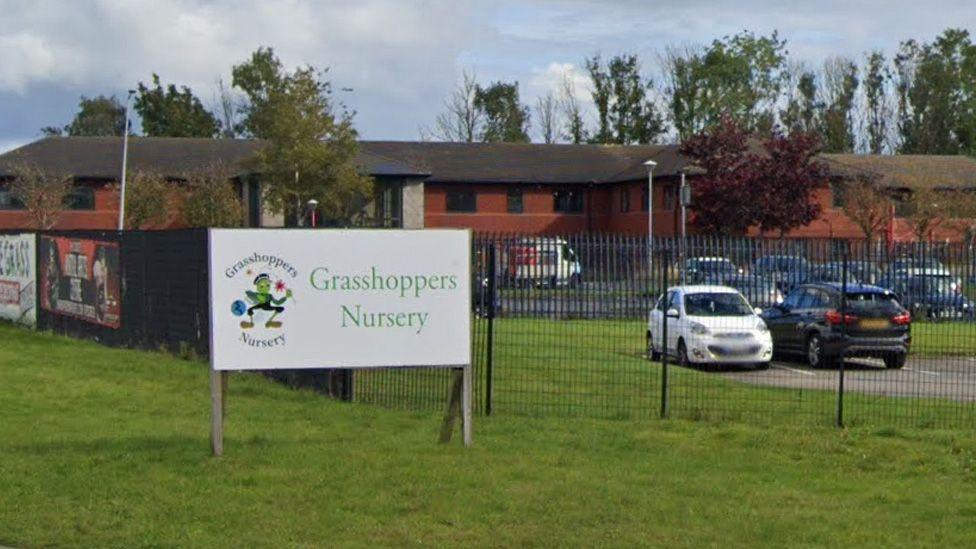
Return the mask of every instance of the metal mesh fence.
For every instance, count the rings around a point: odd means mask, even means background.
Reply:
[[[938,426],[971,425],[976,421],[976,329],[972,302],[976,280],[973,249],[962,243],[884,244],[842,240],[727,238],[648,239],[630,236],[585,234],[560,237],[481,235],[475,240],[472,310],[477,407],[484,413],[602,417],[671,417],[782,420],[794,422]],[[355,399],[417,410],[443,407],[451,374],[435,370],[381,370],[356,373]]]

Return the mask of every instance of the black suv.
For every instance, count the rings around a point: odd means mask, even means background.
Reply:
[[[811,367],[818,368],[836,363],[841,357],[870,356],[883,358],[886,368],[900,368],[904,366],[911,342],[910,329],[911,317],[891,291],[871,285],[848,284],[846,290],[846,307],[843,314],[841,305],[842,285],[833,283],[802,284],[791,291],[781,304],[763,312],[762,317],[770,331],[776,353],[804,356]]]

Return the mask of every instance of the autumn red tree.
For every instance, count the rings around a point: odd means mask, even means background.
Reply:
[[[820,151],[820,141],[814,134],[795,132],[788,135],[775,132],[762,139],[748,132],[731,117],[725,116],[714,126],[682,143],[679,151],[704,172],[693,184],[694,225],[706,234],[743,234],[753,226],[764,232],[777,232],[781,235],[792,229],[809,224],[821,214],[821,208],[813,199],[813,192],[827,184],[827,167],[815,157]]]

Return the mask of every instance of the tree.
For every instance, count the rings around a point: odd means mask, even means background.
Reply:
[[[593,86],[592,96],[598,112],[598,127],[592,138],[592,142],[621,144],[652,143],[664,132],[664,124],[653,101],[649,96],[648,91],[653,89],[653,81],[649,78],[644,78],[640,73],[640,65],[636,55],[629,54],[612,57],[605,66],[598,54],[586,60],[586,64]]]
[[[325,221],[336,225],[347,225],[359,220],[366,204],[373,195],[373,179],[363,174],[357,162],[358,146],[357,135],[352,123],[352,114],[344,110],[337,112],[331,98],[331,86],[313,66],[301,67],[288,74],[271,49],[262,48],[253,54],[250,60],[233,68],[234,85],[248,97],[243,109],[242,127],[248,134],[265,140],[264,146],[258,150],[250,166],[262,179],[265,202],[272,211],[298,216],[309,199],[317,200]]]
[[[865,176],[846,183],[841,187],[835,188],[834,193],[841,193],[843,211],[850,219],[856,223],[863,233],[867,241],[873,242],[877,234],[884,229],[890,219],[892,203],[890,197],[878,187],[879,182],[877,177]]]
[[[221,129],[220,137],[225,138],[233,138],[237,137],[237,129],[240,123],[237,117],[237,105],[232,92],[225,84],[223,78],[218,78],[217,82],[216,97],[217,111],[220,116],[219,122]]]
[[[169,218],[169,208],[173,185],[162,176],[154,172],[144,171],[136,171],[129,176],[126,183],[125,225],[126,229],[143,229],[162,224]]]
[[[716,125],[682,142],[679,151],[705,172],[693,185],[695,217],[692,222],[704,232],[710,234],[743,234],[754,226],[762,232],[777,231],[781,236],[790,230],[810,223],[820,215],[820,206],[813,199],[814,192],[826,185],[827,167],[815,158],[819,151],[819,138],[813,133],[771,134],[761,141],[761,148],[750,147],[758,138],[731,116],[723,116]]]
[[[221,227],[230,228],[243,226],[243,207],[233,184],[234,171],[222,163],[216,162],[190,174],[186,180],[182,208],[183,221],[190,227]]]
[[[14,200],[20,203],[26,211],[34,229],[47,230],[54,227],[74,187],[73,176],[68,174],[45,169],[33,164],[25,162],[13,165],[11,171],[14,175],[8,184],[8,188]]]
[[[199,137],[212,138],[220,133],[220,123],[210,112],[205,109],[200,101],[187,86],[183,86],[179,89],[174,85],[162,86],[158,75],[154,73],[152,77],[152,88],[140,82],[138,86],[138,94],[135,99],[134,106],[141,118],[143,131],[147,136],[160,137]]]
[[[932,186],[923,183],[911,186],[903,198],[903,211],[912,228],[915,238],[920,241],[927,240],[931,238],[935,229],[939,227],[951,218],[953,205],[952,198],[949,193],[941,192]]]
[[[823,96],[822,103],[824,107],[820,132],[822,136],[824,152],[837,153],[846,153],[853,152],[855,144],[854,102],[859,84],[858,67],[851,59],[835,57],[824,62],[821,92]]]
[[[543,142],[549,144],[556,142],[558,137],[559,119],[558,105],[555,96],[550,92],[543,96],[538,98],[535,109],[537,118],[539,122],[539,132]]]
[[[820,137],[814,132],[798,132],[787,135],[774,131],[763,143],[763,152],[758,159],[752,172],[754,176],[751,186],[762,193],[757,204],[759,208],[756,223],[761,233],[769,231],[778,232],[781,238],[789,231],[809,224],[819,217],[822,209],[819,203],[814,200],[814,192],[827,186],[829,170],[825,164],[816,158],[822,150]]]
[[[582,109],[576,96],[575,85],[569,73],[563,75],[560,87],[560,92],[559,105],[564,122],[563,135],[564,139],[574,144],[586,143],[588,136],[582,116]]]
[[[473,142],[477,139],[480,132],[483,114],[475,105],[475,95],[477,88],[476,78],[473,72],[465,70],[462,74],[462,78],[445,103],[445,111],[438,115],[433,129],[421,128],[421,135],[432,137],[437,140],[451,142]]]
[[[800,65],[792,65],[787,70],[784,77],[786,93],[786,108],[780,112],[780,119],[787,132],[810,132],[817,131],[824,106],[819,102],[816,75],[812,72],[806,70]]]
[[[81,97],[79,104],[79,111],[71,123],[61,128],[50,126],[41,129],[42,133],[49,136],[65,135],[72,136],[94,136],[99,137],[122,136],[126,128],[125,117],[125,107],[113,96],[109,97],[101,96],[93,98]]]
[[[518,83],[506,83],[498,81],[486,87],[476,86],[474,98],[474,106],[481,112],[483,123],[479,139],[484,142],[528,142],[529,108],[520,103],[519,96]]]
[[[863,88],[865,109],[864,120],[867,143],[866,149],[872,154],[882,154],[890,149],[889,122],[893,115],[889,89],[892,79],[892,73],[883,54],[879,51],[873,51],[867,57],[864,72],[865,76]]]
[[[722,116],[730,116],[743,123],[749,131],[766,132],[773,127],[775,120],[774,111],[780,99],[786,64],[786,41],[780,39],[775,31],[768,38],[745,31],[716,40],[707,48],[668,49],[663,60],[666,82],[666,91],[671,118],[680,140],[686,139],[717,123]]]
[[[960,29],[947,29],[929,45],[911,40],[903,42],[896,58],[899,130],[901,141],[900,152],[919,154],[976,154],[976,45],[972,44],[968,31]]]

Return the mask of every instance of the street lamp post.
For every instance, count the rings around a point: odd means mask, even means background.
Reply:
[[[652,271],[653,263],[653,190],[653,171],[657,164],[654,160],[647,160],[643,165],[647,168],[648,176],[648,190],[647,197],[648,217],[648,265],[649,271]]]
[[[129,90],[128,93],[124,114],[123,145],[122,162],[120,182],[119,212],[118,225],[118,231],[124,231],[126,178],[129,129],[129,114],[132,98],[136,90]]]
[[[309,212],[311,227],[316,228],[317,223],[316,214],[318,202],[316,199],[311,199],[307,201],[307,205]]]

